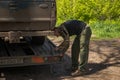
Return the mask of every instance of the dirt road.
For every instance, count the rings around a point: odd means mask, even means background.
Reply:
[[[70,49],[67,51],[62,64],[47,65],[37,66],[22,67],[12,68],[2,68],[0,69],[0,73],[4,73],[5,76],[4,79],[9,80],[120,80],[120,39],[116,39],[112,40],[99,40],[101,41],[96,40],[92,40],[90,44],[90,48],[89,61],[88,68],[89,66],[90,71],[87,75],[76,77],[70,77],[68,68],[69,69],[71,65],[70,54]],[[51,72],[51,69],[55,70]],[[0,80],[3,80],[3,78],[0,78]]]

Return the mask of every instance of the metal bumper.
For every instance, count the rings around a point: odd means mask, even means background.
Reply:
[[[20,38],[27,36],[43,36],[54,35],[54,32],[52,31],[11,31],[7,32],[0,32],[0,37],[4,38],[6,40],[4,41],[9,41],[11,43],[19,43],[20,42]]]

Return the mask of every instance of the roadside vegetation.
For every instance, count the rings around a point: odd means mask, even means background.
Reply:
[[[81,20],[87,23],[91,26],[93,34],[93,38],[96,39],[107,39],[116,38],[120,38],[120,3],[119,5],[120,1],[120,0],[57,0],[57,22],[56,26],[67,20],[75,19],[80,20]]]

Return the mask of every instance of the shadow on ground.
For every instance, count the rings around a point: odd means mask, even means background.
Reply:
[[[91,75],[89,74],[93,74],[97,72],[112,66],[120,67],[120,40],[104,40],[100,41],[92,41],[90,47],[90,56],[91,54],[92,58],[96,58],[95,57],[99,59],[92,59],[92,63],[89,63],[88,66],[91,70],[88,74]]]

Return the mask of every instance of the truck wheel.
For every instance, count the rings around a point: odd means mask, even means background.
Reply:
[[[32,43],[34,44],[43,45],[45,41],[45,36],[33,36],[32,39]]]

